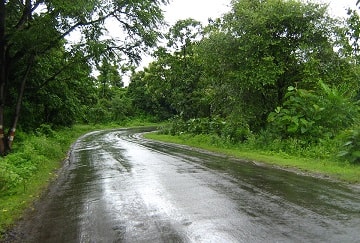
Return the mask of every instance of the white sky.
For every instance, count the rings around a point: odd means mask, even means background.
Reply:
[[[230,10],[230,0],[170,0],[170,4],[164,8],[166,21],[171,25],[175,24],[177,20],[189,18],[193,18],[206,24],[209,17],[214,18],[219,17]]]
[[[213,18],[220,17],[224,13],[230,10],[230,0],[170,0],[170,4],[164,8],[166,21],[171,25],[175,23],[177,20],[189,18],[193,18],[200,21],[205,24],[206,24],[209,17]],[[330,10],[332,14],[339,16],[346,16],[346,9],[349,7],[355,8],[355,4],[357,0],[314,0],[314,2],[326,3],[330,3]]]
[[[342,17],[346,17],[346,13],[347,13],[346,9],[350,8],[349,7],[353,9],[357,9],[356,4],[357,0],[323,0],[318,2],[329,3],[330,5],[329,4],[330,11],[333,15]]]

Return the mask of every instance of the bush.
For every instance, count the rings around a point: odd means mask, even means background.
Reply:
[[[51,125],[45,124],[41,124],[40,127],[35,130],[36,135],[40,136],[43,135],[47,136],[48,137],[54,137],[54,132],[51,127]]]
[[[240,120],[229,121],[227,122],[217,117],[211,118],[198,118],[192,119],[185,121],[179,117],[176,117],[171,120],[170,125],[162,128],[161,133],[165,134],[176,135],[180,135],[184,133],[193,134],[193,135],[210,134],[216,135],[220,137],[224,140],[232,143],[236,143],[245,141],[251,133],[248,125]]]
[[[19,140],[14,143],[14,151],[3,158],[0,158],[0,192],[4,192],[11,193],[11,189],[16,187],[24,183],[37,173],[41,166],[44,166],[49,160],[63,157],[64,152],[60,143],[65,140],[48,125],[42,125],[36,130],[35,134],[27,134],[20,132],[21,135]]]
[[[15,172],[15,170],[14,166],[5,161],[1,161],[0,166],[0,193],[8,190],[15,187],[23,181],[23,178]]]
[[[110,109],[110,102],[104,99],[100,100],[99,101],[97,104],[86,111],[85,114],[87,122],[95,124],[103,124],[110,123],[112,120],[112,115],[113,115]]]
[[[343,151],[339,152],[339,156],[355,164],[360,164],[360,128],[355,128],[357,129],[352,130],[351,129],[345,137],[345,142],[343,145]]]
[[[244,123],[241,121],[235,121],[231,122],[226,122],[221,132],[221,136],[232,143],[237,143],[246,141],[251,133],[248,124]]]
[[[319,142],[320,139],[333,138],[339,134],[343,130],[351,126],[359,115],[359,109],[358,104],[351,101],[351,99],[342,94],[335,88],[331,88],[319,81],[319,91],[314,91],[299,89],[293,87],[289,87],[288,92],[285,97],[285,101],[282,107],[277,107],[275,111],[268,116],[269,127],[274,133],[278,134],[283,138],[294,138],[310,142]]]

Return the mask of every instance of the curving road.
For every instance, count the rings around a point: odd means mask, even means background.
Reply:
[[[43,200],[39,202],[34,214],[17,226],[18,235],[12,240],[20,242],[360,242],[360,190],[342,184],[296,174],[286,171],[273,169],[183,146],[162,143],[141,138],[142,129],[123,130],[94,132],[81,137],[73,147],[69,161],[65,165],[56,183]]]

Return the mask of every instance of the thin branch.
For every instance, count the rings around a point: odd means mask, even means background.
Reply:
[[[36,88],[35,93],[36,93],[49,83],[52,81],[56,80],[57,76],[58,76],[65,70],[70,66],[70,64],[66,64],[68,65],[65,65],[51,76],[48,78],[41,84]]]
[[[77,27],[84,26],[92,25],[98,23],[107,19],[108,17],[113,16],[114,12],[114,11],[106,15],[95,20],[90,21],[86,22],[80,21],[71,27],[61,35],[55,40],[53,41],[56,42],[64,38],[77,28]]]
[[[56,80],[56,78],[68,68],[72,66],[75,63],[79,61],[79,59],[73,59],[73,60],[63,65],[62,64],[62,68],[58,69],[55,73],[43,81],[39,86],[35,87],[32,89],[32,93],[35,94],[38,92],[49,83],[52,81]],[[90,55],[86,56],[84,56],[83,59],[86,60]]]
[[[18,23],[16,24],[15,29],[20,29],[25,23],[31,19],[32,12],[31,1],[32,0],[26,0],[23,12],[21,17]]]

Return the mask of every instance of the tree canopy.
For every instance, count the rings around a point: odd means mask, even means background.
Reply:
[[[2,1],[0,7],[0,64],[0,138],[0,151],[4,154],[10,148],[21,109],[22,117],[19,126],[24,129],[33,129],[46,122],[54,126],[70,125],[78,121],[92,123],[120,122],[130,116],[149,116],[156,120],[172,119],[177,130],[206,133],[211,132],[235,142],[250,140],[251,136],[267,135],[265,140],[277,139],[282,140],[293,139],[312,144],[336,137],[357,125],[359,92],[359,53],[360,19],[357,10],[348,10],[348,17],[343,20],[330,16],[326,5],[309,1],[291,0],[233,0],[229,12],[205,25],[194,19],[180,20],[168,28],[166,33],[160,33],[163,20],[161,5],[166,4],[167,0],[149,1],[126,1],[76,0],[76,4],[58,0],[25,0],[21,1]],[[138,64],[142,53],[152,48],[154,61],[142,70],[135,71],[134,65]],[[125,72],[132,72],[128,88],[123,86]],[[78,42],[69,41],[69,35],[77,35]],[[109,28],[117,37],[109,37]],[[4,127],[10,127],[9,131],[5,136]]]
[[[195,20],[181,20],[171,27],[166,35],[167,46],[160,47],[155,53],[156,60],[142,72],[134,74],[134,83],[130,84],[129,91],[137,100],[138,107],[146,110],[154,108],[148,103],[157,104],[157,110],[166,109],[168,113],[179,118],[172,124],[177,132],[213,132],[228,137],[233,141],[245,140],[252,134],[268,133],[267,140],[276,139],[300,139],[304,144],[317,143],[325,139],[331,139],[356,124],[359,113],[357,101],[359,92],[358,43],[360,21],[356,11],[349,10],[349,16],[346,21],[330,16],[326,5],[317,3],[294,0],[235,0],[231,2],[232,9],[219,19],[211,20],[207,26],[197,25]],[[141,90],[143,95],[136,97],[137,90]]]
[[[1,0],[0,5],[0,136],[0,153],[4,154],[10,149],[19,117],[22,104],[28,107],[27,112],[35,118],[36,114],[32,111],[42,105],[42,117],[41,121],[45,122],[50,119],[54,122],[59,119],[61,124],[66,123],[73,124],[74,115],[79,113],[79,101],[90,95],[86,87],[94,85],[91,76],[91,66],[98,64],[103,60],[115,60],[122,63],[127,62],[138,63],[143,52],[155,45],[160,34],[159,30],[163,20],[161,5],[167,4],[167,0],[106,1],[96,0],[78,0],[74,1],[46,0],[33,0],[11,1]],[[76,43],[69,42],[66,37],[75,32],[80,36],[80,41]],[[119,33],[117,39],[107,37],[108,28],[110,21],[112,30]],[[3,133],[6,125],[10,127],[8,134]],[[63,118],[53,118],[60,112]],[[86,90],[83,94],[79,93]]]

